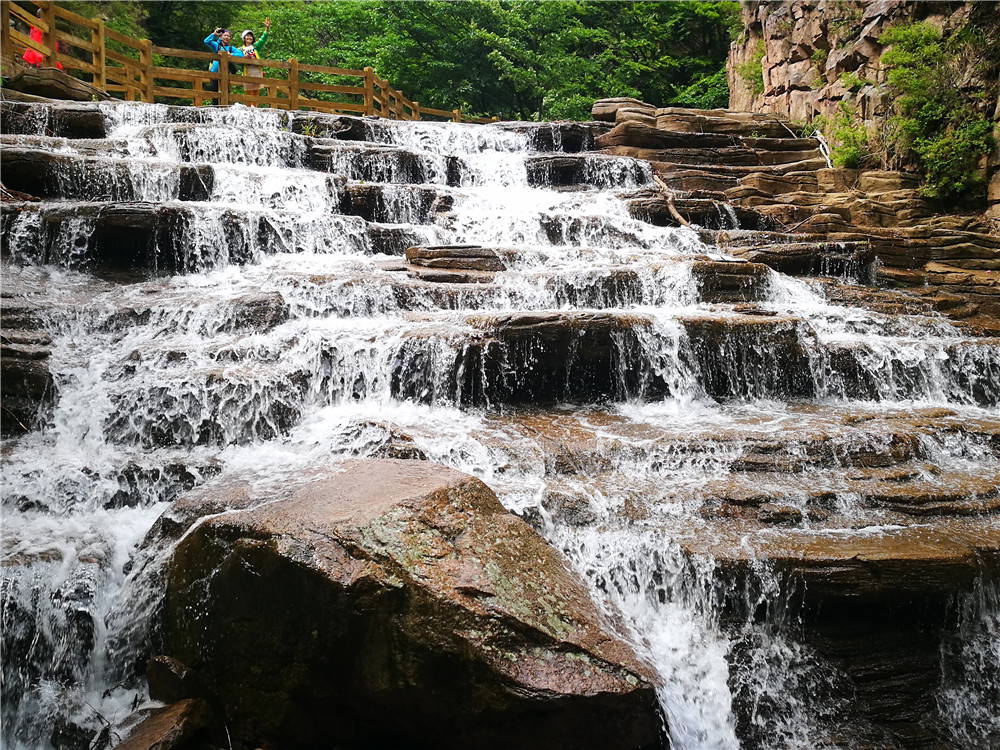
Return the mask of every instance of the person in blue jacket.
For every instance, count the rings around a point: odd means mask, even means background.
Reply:
[[[218,27],[204,39],[204,44],[213,52],[217,53],[222,50],[226,51],[230,56],[244,57],[241,48],[230,45],[231,37],[230,30],[220,27]],[[218,91],[218,81],[214,79],[209,81],[207,89],[213,91]],[[232,74],[239,74],[240,68],[236,65],[229,62],[229,72]],[[218,60],[214,60],[209,67],[209,72],[218,72]]]

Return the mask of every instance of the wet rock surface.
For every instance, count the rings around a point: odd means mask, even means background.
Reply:
[[[427,462],[381,460],[349,463],[273,497],[258,497],[246,487],[182,501],[192,514],[216,513],[220,506],[236,511],[205,520],[180,541],[169,568],[168,629],[176,655],[200,671],[223,702],[236,740],[279,741],[286,747],[314,746],[317,742],[383,744],[401,740],[427,747],[510,747],[653,747],[659,742],[659,719],[648,670],[618,638],[607,631],[582,585],[566,570],[565,563],[522,522],[509,515],[482,482]]]
[[[997,237],[976,216],[937,216],[938,207],[920,195],[917,177],[909,173],[828,168],[816,141],[797,137],[791,123],[783,116],[766,113],[669,109],[656,110],[655,122],[624,120],[595,141],[601,152],[648,160],[669,189],[704,196],[704,205],[682,193],[676,197],[676,206],[685,219],[704,228],[776,230],[790,235],[780,246],[770,241],[762,254],[751,251],[743,256],[792,275],[835,275],[868,280],[873,261],[880,265],[875,281],[934,298],[941,294],[957,296],[963,303],[939,309],[954,319],[975,318],[977,323],[991,332],[999,330],[997,276],[1000,253]],[[664,196],[655,194],[632,201],[633,215],[661,225],[678,225]],[[635,112],[635,101],[610,99],[595,103],[593,116],[612,120],[614,111]],[[797,235],[825,234],[812,249]]]
[[[167,703],[199,698],[237,718],[245,747],[414,744],[418,746],[663,746],[654,684],[671,733],[715,747],[871,749],[956,748],[995,737],[986,631],[995,608],[1000,382],[994,288],[995,240],[974,217],[929,215],[907,174],[827,169],[818,148],[771,115],[677,110],[626,101],[598,104],[593,123],[513,123],[480,127],[242,109],[4,102],[4,157],[19,188],[3,192],[3,406],[33,393],[8,367],[44,365],[57,390],[26,405],[36,431],[5,441],[4,540],[5,649],[3,719],[22,746],[90,744],[107,728],[83,702],[142,703],[145,687]],[[169,577],[175,662],[144,663],[165,650],[149,620],[161,588],[139,585],[181,536]],[[648,668],[601,621],[603,608],[621,613]],[[434,478],[422,500],[394,496],[412,477]],[[363,458],[352,487],[330,467]],[[107,684],[92,685],[107,634]],[[544,536],[551,548],[500,507],[497,499]],[[134,549],[158,516],[143,553]]]

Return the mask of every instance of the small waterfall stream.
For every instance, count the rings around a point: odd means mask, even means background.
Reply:
[[[365,142],[298,134],[285,113],[236,107],[186,113],[160,105],[100,104],[110,126],[106,149],[45,135],[42,115],[35,135],[4,142],[66,159],[52,200],[4,211],[4,287],[39,302],[57,396],[40,429],[3,442],[3,744],[14,749],[69,747],[83,733],[117,725],[144,696],[131,674],[144,653],[128,653],[129,634],[144,630],[132,571],[143,536],[176,497],[201,483],[245,475],[271,481],[325,461],[376,455],[400,436],[427,458],[480,477],[563,552],[601,601],[624,614],[637,648],[655,665],[674,749],[862,747],[830,733],[847,694],[845,673],[801,640],[795,589],[761,552],[779,534],[815,539],[889,535],[907,525],[896,505],[867,502],[862,468],[892,469],[886,455],[898,458],[898,482],[922,482],[927,492],[976,502],[1000,482],[996,447],[985,428],[1000,416],[1000,347],[995,340],[970,339],[937,315],[890,315],[826,302],[822,285],[767,271],[751,304],[707,300],[698,264],[735,261],[693,229],[655,227],[630,215],[625,198],[651,183],[648,163],[585,153],[583,186],[552,186],[527,133],[495,125],[369,122]],[[984,580],[954,599],[955,635],[943,643],[938,704],[956,746],[983,748],[1000,741],[997,583]],[[494,247],[504,264],[486,283],[435,282],[413,277],[399,256],[412,245]],[[93,264],[112,207],[157,224],[149,239],[150,274]],[[770,497],[799,523],[752,532],[712,520],[716,498]],[[573,328],[575,339],[550,345],[504,332],[529,316]],[[737,548],[759,558],[745,575],[734,576],[724,562]]]

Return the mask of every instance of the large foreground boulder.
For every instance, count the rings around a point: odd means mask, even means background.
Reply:
[[[236,747],[587,748],[663,747],[663,725],[648,667],[606,626],[586,590],[561,559],[527,524],[506,511],[489,488],[477,479],[426,461],[384,460],[350,461],[268,498],[254,493],[248,484],[180,501],[172,517],[223,512],[206,518],[176,546],[168,572],[167,635],[175,656],[202,673],[222,702]]]

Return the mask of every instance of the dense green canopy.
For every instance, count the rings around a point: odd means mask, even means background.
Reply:
[[[630,95],[662,106],[670,103],[707,107],[727,106],[728,98],[724,69],[732,29],[739,19],[738,3],[685,0],[674,2],[629,2],[493,0],[398,2],[375,0],[224,2],[165,2],[67,2],[63,4],[84,16],[102,14],[113,28],[132,35],[149,37],[158,46],[201,49],[201,40],[214,26],[228,26],[236,35],[246,27],[260,34],[264,17],[271,17],[272,31],[265,57],[282,59],[294,57],[304,63],[359,69],[369,65],[409,96],[427,106],[448,109],[457,107],[468,113],[526,119],[586,119],[594,99]]]

